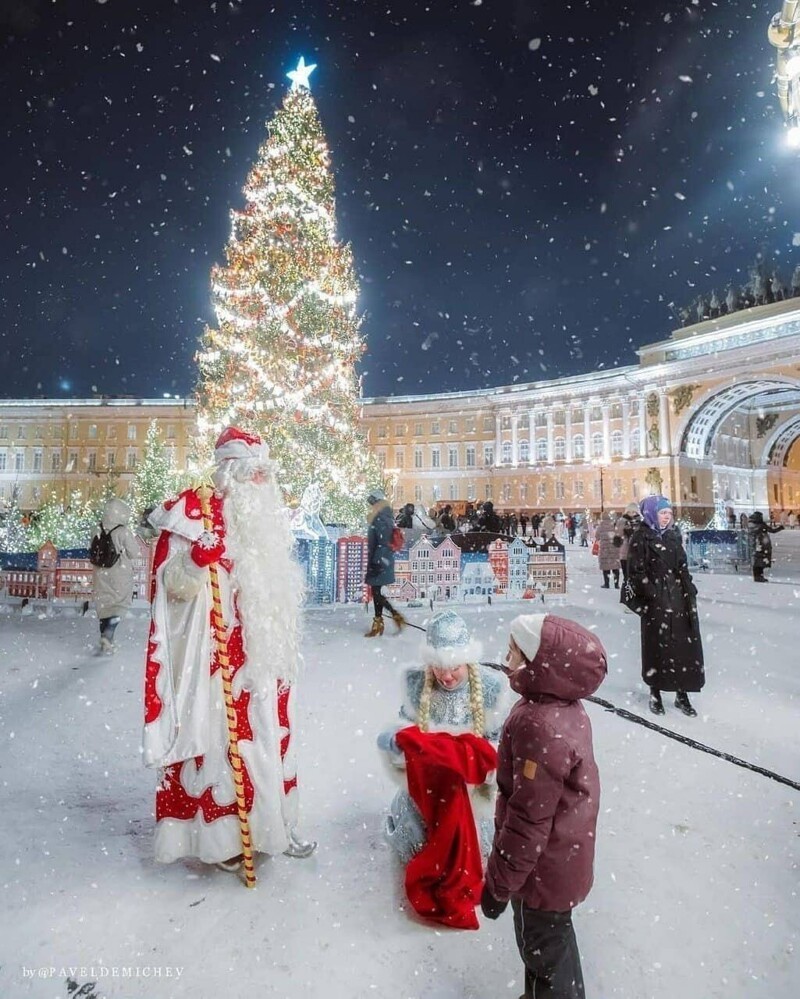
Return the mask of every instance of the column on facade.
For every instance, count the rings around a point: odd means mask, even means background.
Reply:
[[[622,408],[622,417],[623,425],[622,429],[623,437],[623,448],[622,455],[625,460],[631,458],[630,441],[630,409],[629,400],[626,395],[622,400],[621,404]]]
[[[572,437],[572,411],[571,404],[567,403],[565,410],[565,457],[567,462],[572,462],[573,458]]]
[[[518,421],[519,417],[516,411],[511,414],[512,451],[512,465],[516,467],[519,461],[518,444]]]
[[[495,413],[495,437],[494,460],[493,464],[497,466],[500,462],[502,454],[502,416],[500,412]]]
[[[607,463],[611,460],[610,420],[610,403],[604,402],[602,406],[603,450],[603,461]]]
[[[546,417],[547,441],[547,460],[549,464],[553,464],[555,460],[554,435],[554,416],[552,406],[547,410]]]
[[[535,422],[536,418],[534,409],[532,407],[528,412],[528,416],[529,428],[528,432],[529,448],[529,463],[532,464],[537,460],[537,456],[535,436],[536,432],[535,427]]]
[[[659,432],[660,450],[662,455],[667,455],[671,453],[671,447],[669,435],[669,399],[665,390],[659,390]]]
[[[640,394],[638,401],[639,431],[640,442],[639,447],[639,456],[647,456],[648,450],[647,411],[646,394]]]
[[[592,407],[589,400],[584,400],[584,461],[589,462],[592,456],[591,443],[591,419]]]

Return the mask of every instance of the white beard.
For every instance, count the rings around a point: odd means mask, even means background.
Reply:
[[[223,510],[226,528],[226,555],[233,563],[231,575],[243,633],[245,664],[237,673],[235,688],[249,690],[261,697],[274,696],[277,679],[290,686],[297,677],[299,648],[299,612],[304,589],[301,569],[292,557],[293,536],[271,474],[265,482],[239,481],[232,477],[226,482]]]

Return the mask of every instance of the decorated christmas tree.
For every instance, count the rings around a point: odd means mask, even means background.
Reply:
[[[365,350],[356,303],[357,285],[350,247],[336,240],[334,187],[328,150],[308,81],[313,68],[301,59],[282,105],[268,126],[269,134],[245,183],[245,208],[232,212],[232,233],[226,249],[226,264],[212,271],[213,300],[218,324],[206,329],[199,354],[198,427],[207,450],[223,427],[231,423],[260,434],[269,445],[287,501],[295,506],[309,484],[318,483],[324,497],[322,518],[353,523],[363,519],[366,484],[379,481],[380,473],[358,429],[359,389],[355,365]]]
[[[37,550],[45,543],[50,541],[59,549],[71,549],[88,548],[92,537],[98,526],[104,500],[99,498],[92,500],[85,499],[79,491],[73,491],[66,506],[53,495],[32,516],[30,525],[27,529],[28,550]]]
[[[5,505],[0,510],[0,551],[17,553],[34,550],[28,537],[26,521],[18,505],[16,497],[13,497],[9,504]]]
[[[138,465],[135,477],[130,487],[129,500],[134,519],[138,523],[144,514],[160,504],[175,491],[176,477],[172,462],[159,430],[157,421],[153,420],[148,427],[141,460]]]

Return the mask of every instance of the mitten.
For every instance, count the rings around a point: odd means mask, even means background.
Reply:
[[[192,543],[190,551],[191,560],[198,566],[202,568],[219,561],[225,550],[224,540],[215,532],[204,531],[196,541]]]
[[[480,901],[480,906],[484,916],[489,919],[495,920],[504,912],[508,905],[507,901],[502,902],[493,897],[489,891],[488,886],[484,883]]]
[[[400,751],[395,737],[396,733],[389,731],[382,731],[377,738],[377,744],[379,749],[396,754],[400,754]]]

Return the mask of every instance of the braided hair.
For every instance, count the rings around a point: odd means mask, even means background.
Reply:
[[[483,687],[480,667],[476,662],[467,664],[473,735],[480,737],[485,737],[485,717],[483,695]],[[425,677],[420,697],[420,701],[417,716],[417,725],[422,732],[428,732],[430,724],[431,697],[435,680],[433,668],[429,666],[425,668]]]

